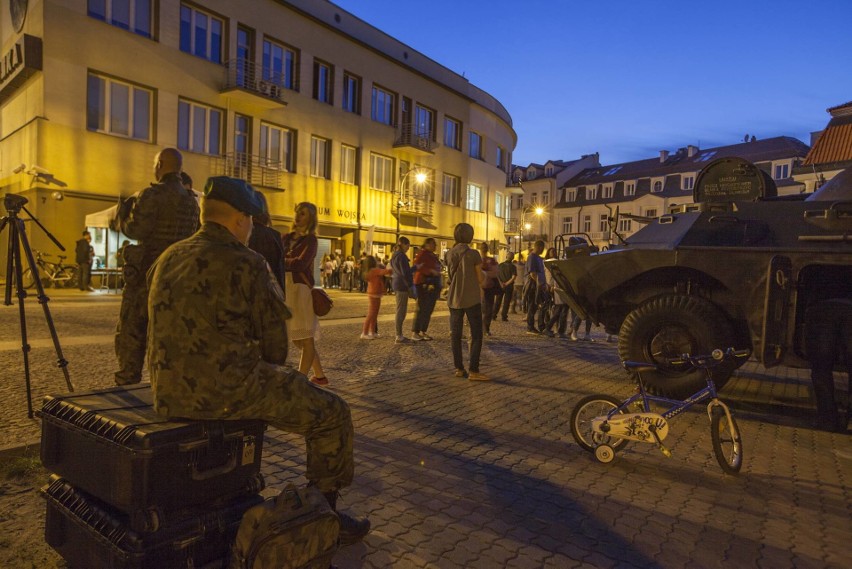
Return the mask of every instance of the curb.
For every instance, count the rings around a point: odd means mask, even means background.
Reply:
[[[0,461],[4,462],[28,455],[40,456],[40,448],[41,442],[39,438],[38,440],[31,441],[0,448]]]

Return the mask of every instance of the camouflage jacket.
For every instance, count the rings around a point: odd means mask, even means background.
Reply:
[[[242,401],[254,398],[261,390],[258,384],[271,368],[284,364],[287,354],[287,337],[285,321],[291,315],[284,303],[283,293],[262,256],[244,246],[224,226],[207,221],[196,234],[169,247],[156,261],[148,274],[148,358],[156,410],[161,414],[174,417],[201,418],[227,417],[240,409]]]
[[[129,237],[138,241],[143,251],[140,270],[145,271],[161,252],[173,243],[191,236],[199,227],[199,206],[193,193],[182,186],[179,174],[170,173],[163,176],[160,181],[142,190],[138,195],[123,203],[119,214],[121,232]]]

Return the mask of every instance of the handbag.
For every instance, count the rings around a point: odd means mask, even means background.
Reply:
[[[311,293],[313,309],[314,313],[318,316],[324,316],[329,313],[329,312],[333,306],[333,301],[323,289],[319,288],[312,288]]]

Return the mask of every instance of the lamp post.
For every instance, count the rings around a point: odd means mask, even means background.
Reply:
[[[398,242],[400,237],[400,210],[403,203],[403,196],[404,186],[407,179],[414,172],[415,184],[419,185],[425,182],[428,176],[425,171],[413,169],[415,170],[408,170],[399,181],[399,189],[396,202],[396,242]]]
[[[536,207],[534,211],[535,215],[539,218],[540,226],[539,240],[543,238],[543,218],[544,208],[542,207]]]

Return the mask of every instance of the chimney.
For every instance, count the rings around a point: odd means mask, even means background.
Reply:
[[[669,151],[667,150],[661,150],[660,153],[660,163],[664,163],[667,159],[669,155]]]
[[[687,150],[687,157],[692,157],[697,154],[698,150],[699,150],[697,146],[692,145],[688,145]]]

